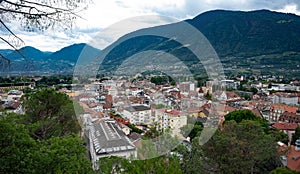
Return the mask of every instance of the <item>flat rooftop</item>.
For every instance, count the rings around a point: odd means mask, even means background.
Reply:
[[[136,105],[129,107],[126,108],[124,109],[130,112],[143,111],[150,110],[150,107],[143,105]]]
[[[101,121],[97,123],[90,127],[90,132],[93,142],[95,150],[98,154],[104,154],[115,153],[123,151],[130,151],[135,150],[135,146],[134,145],[131,141],[122,131],[119,126],[114,123],[110,122]]]

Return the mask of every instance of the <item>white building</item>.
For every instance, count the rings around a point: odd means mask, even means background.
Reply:
[[[278,103],[282,103],[288,105],[299,105],[298,101],[298,99],[299,101],[298,96],[295,95],[290,93],[281,93],[277,94],[273,94],[275,95],[271,96],[271,99],[274,104]]]
[[[221,86],[231,89],[237,89],[239,87],[240,83],[240,82],[232,80],[221,80]]]
[[[132,106],[124,108],[123,113],[124,117],[130,120],[130,123],[138,125],[146,125],[153,124],[155,120],[155,118],[151,115],[151,111],[150,107],[149,107],[145,105],[132,105]]]
[[[128,137],[124,134],[122,130],[118,125],[111,121],[106,121],[103,120],[95,122],[94,123],[88,126],[87,125],[86,133],[89,141],[88,142],[89,150],[93,167],[94,169],[98,169],[100,164],[102,164],[98,161],[100,160],[100,162],[102,157],[114,156],[125,157],[123,158],[137,157],[137,151],[135,146]]]

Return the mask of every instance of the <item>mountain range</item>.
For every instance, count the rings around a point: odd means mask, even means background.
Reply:
[[[280,13],[267,10],[249,11],[250,12],[240,11],[215,10],[202,13],[194,18],[184,21],[190,24],[201,32],[208,40],[215,50],[224,66],[225,73],[229,75],[235,74],[256,74],[258,75],[271,74],[277,75],[282,74],[299,77],[300,71],[300,17],[293,14]],[[192,66],[195,62],[193,58],[195,56],[188,48],[168,39],[160,37],[146,35],[125,40],[127,37],[136,33],[151,33],[151,31],[161,31],[167,28],[176,30],[178,23],[160,26],[144,29],[130,33],[122,37],[112,45],[114,47],[105,58],[103,64],[104,70],[108,70],[112,67],[119,64],[127,58],[138,53],[149,50],[156,50],[168,52],[184,61],[190,62],[187,64]],[[46,71],[71,71],[81,52],[84,47],[88,48],[85,56],[87,61],[100,54],[101,51],[86,44],[77,44],[71,45],[56,52],[42,52],[32,47],[24,47],[19,50],[34,66],[33,70]],[[10,50],[0,50],[0,53],[13,61],[11,70],[22,70],[20,62],[24,62],[17,52]],[[193,73],[202,73],[198,67],[192,70]]]
[[[85,49],[87,53],[85,55],[86,61],[100,53],[101,51],[84,43],[80,43],[78,44],[74,44],[63,48],[55,52],[44,52],[30,46],[27,46],[20,49],[18,51],[6,49],[4,50],[0,50],[0,54],[11,60],[11,65],[6,71],[16,72],[19,71],[37,71],[37,73],[42,73],[48,74],[46,73],[52,74],[55,72],[59,74],[62,73],[72,73],[72,70],[77,61],[77,60],[80,55],[82,50]]]
[[[293,14],[280,13],[267,10],[262,10],[246,12],[240,11],[231,11],[218,10],[206,12],[192,19],[187,21],[201,31],[207,38],[221,57],[228,56],[252,56],[266,54],[282,53],[288,51],[300,51],[300,31],[300,17]]]
[[[248,76],[253,75],[282,75],[289,78],[299,78],[300,72],[300,17],[293,14],[280,13],[267,10],[249,11],[250,12],[238,11],[215,10],[203,13],[190,20],[182,21],[189,23],[203,34],[208,40],[218,55],[223,65],[226,76],[244,75]],[[110,69],[114,65],[117,67],[122,64],[123,60],[136,54],[150,50],[157,50],[166,52],[178,58],[188,66],[193,74],[201,74],[205,73],[205,69],[188,48],[172,40],[165,38],[150,35],[146,33],[164,33],[176,31],[181,29],[181,22],[172,24],[144,29],[130,33],[120,38],[117,42],[113,44],[113,48],[109,53],[104,60],[104,70]],[[180,31],[187,37],[195,35],[192,33],[183,33],[187,31]],[[136,35],[144,35],[139,37],[130,37]],[[170,35],[168,38],[177,37]]]

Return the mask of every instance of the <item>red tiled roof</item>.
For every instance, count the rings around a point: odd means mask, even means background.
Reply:
[[[21,104],[21,102],[17,101],[19,102],[14,102],[10,105],[5,108],[7,109],[13,109],[14,110],[18,108]]]
[[[298,107],[286,105],[284,104],[274,104],[271,106],[271,110],[277,109],[280,108],[284,110],[285,111],[292,113],[296,113],[296,112],[298,109]]]
[[[257,116],[261,118],[263,118],[263,116],[260,111],[256,108],[254,108],[249,111],[251,111]]]
[[[228,91],[226,91],[226,94],[227,98],[236,98],[240,96],[236,94],[236,93]]]
[[[295,148],[295,146],[291,146],[291,149],[289,153],[288,154],[287,163],[287,167],[292,170],[299,172],[300,172],[300,151],[296,151]]]
[[[287,122],[287,121],[291,123],[300,123],[300,115],[295,113],[285,112],[279,117],[279,121],[283,121]]]
[[[161,108],[163,109],[158,109],[162,112],[167,113],[173,115],[179,115],[183,114],[181,111],[168,109],[166,108]]]
[[[288,123],[282,122],[284,123],[275,123],[271,126],[273,127],[280,130],[290,130],[292,131],[296,129],[299,125],[300,124],[294,123]]]

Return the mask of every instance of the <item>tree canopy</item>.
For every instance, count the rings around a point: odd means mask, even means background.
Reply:
[[[231,112],[227,114],[223,117],[225,117],[225,122],[228,121],[233,120],[238,123],[242,122],[244,120],[251,120],[256,121],[262,119],[258,117],[255,114],[249,110],[238,110]]]
[[[190,137],[190,138],[192,141],[195,137],[200,136],[201,131],[202,133],[203,127],[203,123],[199,121],[197,121],[193,124],[189,123],[186,125],[180,128],[180,130],[181,134],[185,137]]]
[[[69,99],[67,95],[62,93],[57,92],[52,89],[45,89],[38,91],[30,96],[24,103],[24,107],[26,111],[26,121],[29,123],[32,135],[36,138],[42,140],[48,139],[52,136],[63,136],[68,135],[72,133],[78,133],[80,130],[80,126],[78,121],[76,115],[74,108],[73,101]]]
[[[277,130],[271,130],[269,131],[271,136],[275,138],[274,139],[278,142],[279,141],[287,145],[288,145],[289,141],[289,138],[287,134],[281,131],[276,129]]]
[[[153,83],[157,85],[162,85],[170,83],[170,85],[176,85],[176,82],[169,76],[154,76],[153,78],[152,76],[150,80],[152,84]]]
[[[207,143],[200,147],[196,137],[192,143],[192,150],[184,153],[183,166],[184,173],[264,173],[269,172],[277,167],[279,163],[277,156],[276,143],[273,137],[265,133],[259,123],[252,121],[244,121],[237,123],[234,121],[228,121],[223,127],[216,131],[214,135]]]
[[[270,172],[270,174],[297,174],[297,172],[295,171],[290,170],[285,167],[279,167],[275,169]]]
[[[263,119],[255,115],[252,111],[248,110],[237,110],[232,112],[231,112],[225,115],[224,117],[225,119],[224,124],[225,124],[229,121],[233,120],[237,123],[239,123],[243,121],[244,120],[250,120],[258,122],[264,129],[267,134],[269,131],[269,126],[266,120]]]
[[[0,173],[92,173],[91,164],[87,157],[84,142],[78,135],[74,134],[63,137],[52,137],[44,141],[35,140],[30,135],[30,130],[26,129],[30,125],[22,124],[24,115],[4,114],[0,116]]]
[[[99,166],[101,166],[98,172],[101,173],[107,174],[114,173],[133,173],[140,174],[144,173],[161,174],[170,174],[168,173],[177,174],[181,174],[182,172],[181,168],[180,167],[179,159],[177,157],[169,156],[162,156],[154,158],[145,160],[137,160],[131,161],[123,158],[115,157],[109,157],[100,159],[99,163],[102,164]]]

